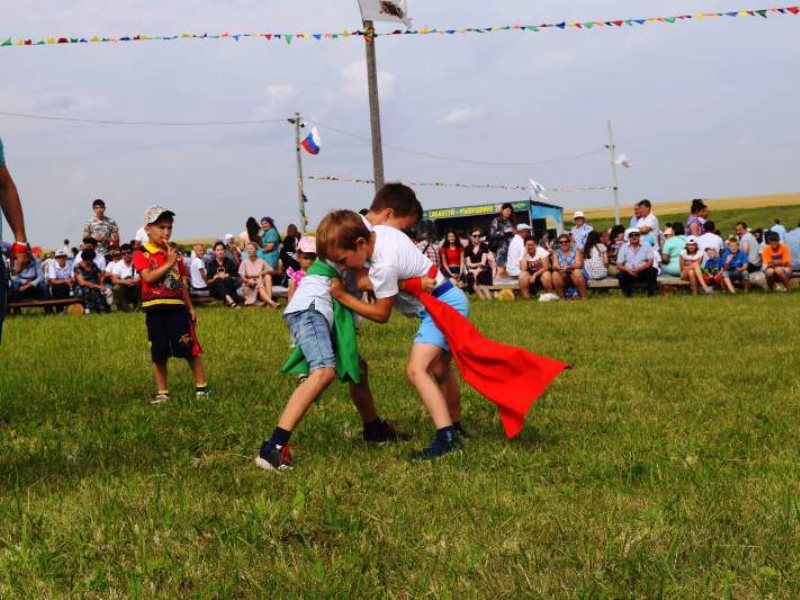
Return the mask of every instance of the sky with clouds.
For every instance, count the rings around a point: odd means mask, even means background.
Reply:
[[[647,197],[655,201],[799,191],[797,103],[799,98],[800,16],[766,19],[733,19],[608,30],[378,38],[377,47],[384,144],[426,154],[490,164],[446,161],[386,148],[384,158],[388,180],[523,184],[532,177],[551,189],[609,184],[609,156],[603,153],[607,119],[613,121],[617,145],[636,165],[619,173],[623,204]],[[229,121],[284,118],[299,110],[321,133],[323,148],[320,156],[304,156],[305,173],[370,179],[372,170],[363,41],[353,38],[328,42],[201,41],[0,48],[0,111],[96,119],[147,121]],[[216,236],[241,230],[247,216],[273,215],[281,228],[298,221],[292,127],[285,121],[249,126],[179,127],[116,126],[19,119],[0,115],[0,129],[9,166],[21,192],[30,239],[47,247],[78,238],[94,197],[103,197],[126,238],[134,235],[147,204],[160,203],[175,209],[177,237]],[[167,35],[184,32],[325,32],[360,27],[357,1],[197,0],[121,0],[102,4],[92,0],[4,0],[0,37]],[[449,28],[644,17],[695,12],[765,8],[756,0],[613,1],[498,0],[492,3],[408,0],[415,26]],[[309,181],[307,210],[313,227],[329,208],[368,206],[373,189],[366,186]],[[425,208],[520,199],[520,191],[419,188],[418,193]],[[551,201],[572,208],[611,204],[610,192],[551,193]],[[571,161],[535,164],[594,152],[598,154]]]

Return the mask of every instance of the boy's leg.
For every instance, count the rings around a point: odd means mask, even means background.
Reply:
[[[459,382],[452,368],[451,353],[442,353],[439,359],[434,362],[431,369],[431,373],[435,378],[444,395],[450,416],[454,424],[462,421],[461,392]]]
[[[278,421],[278,428],[291,432],[296,427],[316,398],[326,390],[335,378],[335,369],[327,367],[314,370],[303,384],[295,388],[286,405]]]
[[[206,375],[201,356],[193,356],[187,359],[195,382],[196,386],[205,386],[207,383]]]
[[[156,388],[156,393],[150,403],[156,404],[164,402],[169,399],[167,378],[168,373],[167,368],[167,360],[161,361],[153,361],[154,373],[154,377]]]
[[[453,423],[443,391],[430,374],[430,370],[434,362],[438,360],[444,352],[441,348],[432,344],[414,343],[412,347],[406,367],[406,374],[410,383],[417,391],[423,404],[431,416],[437,430],[448,427],[452,427]]]

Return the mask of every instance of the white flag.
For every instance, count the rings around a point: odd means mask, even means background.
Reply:
[[[622,153],[615,158],[614,162],[615,164],[627,168],[633,167],[633,162],[628,158],[626,154]]]
[[[379,21],[400,22],[404,23],[407,28],[411,28],[411,20],[408,16],[406,4],[406,0],[359,0],[363,21]]]
[[[545,194],[546,188],[540,183],[530,178],[529,183],[529,187],[532,195],[540,199],[545,200],[550,200]]]

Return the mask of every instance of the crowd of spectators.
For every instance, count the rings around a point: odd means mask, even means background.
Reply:
[[[45,254],[33,256],[25,268],[9,278],[9,301],[13,302],[77,299],[86,314],[110,312],[113,308],[125,312],[139,309],[140,300],[140,277],[133,265],[133,253],[140,248],[146,250],[147,237],[141,229],[129,243],[121,243],[119,227],[115,221],[105,215],[106,204],[100,198],[92,203],[93,217],[84,225],[80,247],[71,247],[68,239],[64,240],[63,247]],[[300,235],[294,223],[288,226],[286,236],[282,239],[272,218],[265,215],[260,222],[251,217],[247,220],[246,228],[237,241],[233,234],[226,234],[208,249],[202,244],[197,244],[184,257],[189,267],[191,293],[197,296],[209,296],[220,300],[230,307],[251,306],[279,307],[273,296],[274,285],[286,286],[292,269],[300,270],[296,255]],[[45,306],[45,312],[63,312],[64,305]]]
[[[592,282],[615,278],[624,296],[631,296],[636,287],[642,287],[649,296],[655,295],[662,276],[678,278],[688,283],[693,294],[712,294],[716,290],[735,294],[740,287],[747,294],[754,280],[759,280],[767,291],[788,291],[793,269],[800,272],[800,224],[789,232],[777,219],[769,229],[749,229],[745,222],[738,222],[732,232],[720,232],[709,216],[708,206],[700,199],[693,201],[686,222],[665,223],[663,228],[649,201],[643,200],[636,204],[628,226],[619,225],[598,232],[588,222],[582,210],[573,213],[573,226],[551,242],[547,231],[534,236],[530,224],[516,222],[511,204],[504,204],[486,232],[474,227],[464,239],[454,230],[448,230],[437,244],[429,231],[419,232],[416,246],[439,265],[440,270],[454,282],[482,298],[491,298],[487,288],[498,283],[518,282],[521,298],[528,298],[537,293],[542,300],[562,298],[584,299]]]
[[[537,295],[542,301],[563,298],[584,299],[593,282],[615,277],[624,295],[630,296],[637,285],[653,296],[663,275],[687,281],[692,294],[712,294],[716,289],[734,295],[739,287],[747,294],[755,280],[768,291],[787,291],[794,271],[800,271],[800,225],[789,232],[777,218],[769,229],[750,229],[745,222],[737,222],[733,231],[719,232],[703,200],[693,200],[687,221],[661,224],[647,199],[636,204],[629,225],[596,231],[581,210],[573,213],[573,226],[552,241],[546,231],[535,236],[529,223],[517,223],[511,204],[504,204],[487,231],[475,227],[462,233],[450,229],[439,238],[431,229],[421,228],[416,235],[416,244],[450,280],[483,300],[493,297],[488,288],[497,283],[517,283],[522,299]],[[137,310],[139,303],[139,276],[132,264],[133,252],[148,242],[141,229],[129,243],[121,243],[119,225],[105,214],[105,203],[99,199],[92,202],[93,217],[84,225],[82,242],[77,249],[64,240],[63,247],[44,256],[35,256],[22,271],[10,277],[9,301],[78,298],[85,313]],[[272,218],[266,215],[259,221],[250,216],[238,238],[229,232],[209,248],[199,243],[184,257],[189,266],[191,294],[216,298],[230,307],[250,306],[279,307],[273,296],[275,286],[289,287],[293,274],[303,271],[298,261],[300,234],[295,224],[290,224],[282,238]],[[64,311],[61,304],[45,310]]]

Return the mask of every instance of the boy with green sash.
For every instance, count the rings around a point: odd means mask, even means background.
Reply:
[[[315,399],[333,382],[337,375],[343,381],[359,383],[360,377],[355,323],[351,311],[332,300],[330,291],[331,281],[339,276],[335,268],[317,259],[308,270],[283,313],[296,348],[282,370],[289,373],[310,372],[308,379],[294,390],[288,401],[270,438],[264,442],[256,459],[256,464],[266,470],[283,471],[294,467],[294,461],[289,451],[288,443],[293,430],[299,423]]]

